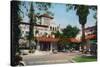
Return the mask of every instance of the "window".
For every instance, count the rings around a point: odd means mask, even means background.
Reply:
[[[53,26],[53,30],[54,32],[54,28]]]
[[[52,27],[50,25],[50,30],[52,30]]]

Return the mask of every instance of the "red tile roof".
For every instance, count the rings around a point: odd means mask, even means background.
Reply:
[[[55,38],[43,36],[44,37],[37,37],[35,38],[39,41],[48,42],[58,42],[59,40],[59,38]],[[69,42],[76,43],[80,43],[82,41],[75,38],[66,38],[66,41]],[[85,39],[87,40],[90,39],[95,39],[96,37],[96,35],[89,35],[88,36],[87,35]]]
[[[57,38],[53,38],[49,37],[50,38],[46,37],[37,37],[35,38],[39,41],[48,42],[56,42],[60,39]]]

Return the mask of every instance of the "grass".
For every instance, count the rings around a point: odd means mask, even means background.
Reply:
[[[97,57],[93,56],[78,56],[72,59],[75,61],[78,62],[90,62],[97,61]]]

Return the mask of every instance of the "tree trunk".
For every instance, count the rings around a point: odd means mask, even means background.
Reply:
[[[82,25],[82,42],[85,42],[85,25]]]
[[[82,46],[82,51],[84,51],[84,46],[86,41],[85,38],[85,25],[86,24],[82,25],[82,38],[81,39],[82,43],[81,48]]]

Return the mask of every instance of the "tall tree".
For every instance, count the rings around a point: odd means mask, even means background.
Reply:
[[[85,25],[87,21],[87,17],[89,13],[89,7],[84,5],[80,5],[82,6],[75,6],[75,8],[74,8],[76,11],[76,15],[78,15],[79,19],[79,23],[81,24],[82,32],[82,42],[85,42]]]
[[[34,26],[33,28],[35,22],[36,22],[35,18],[33,18],[34,10],[33,3],[31,2],[30,10],[29,15],[30,21],[29,19],[30,24],[29,29],[29,45],[31,45],[31,41],[33,40],[34,34],[33,32],[34,28],[33,30]]]
[[[76,15],[77,15],[79,19],[79,23],[81,24],[82,32],[82,41],[84,44],[85,40],[85,30],[84,32],[86,21],[87,23],[87,16],[88,16],[90,12],[89,9],[96,10],[98,8],[96,6],[92,6],[80,5],[66,5],[67,9],[67,10],[74,9],[76,11]]]

